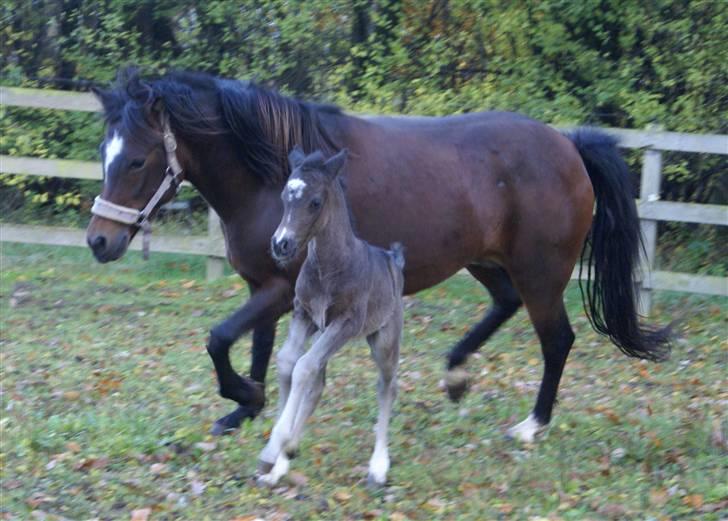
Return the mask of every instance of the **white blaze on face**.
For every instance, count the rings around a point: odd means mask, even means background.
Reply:
[[[120,154],[123,148],[123,138],[119,135],[117,131],[114,131],[114,134],[111,140],[106,142],[105,148],[104,171],[105,174],[109,174],[108,173],[109,168],[114,161]]]
[[[306,184],[302,179],[295,178],[288,181],[287,186],[289,193],[289,200],[298,199],[302,197]]]
[[[286,219],[286,223],[281,226],[279,224],[279,226],[274,235],[274,241],[279,242],[284,238],[288,231],[287,228],[287,224],[289,224],[291,219],[291,215],[288,215]]]

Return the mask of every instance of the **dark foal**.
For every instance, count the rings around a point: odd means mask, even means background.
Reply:
[[[263,385],[279,317],[291,309],[299,264],[283,270],[269,257],[270,238],[284,213],[280,193],[288,177],[287,153],[298,142],[306,152],[349,148],[350,156],[346,171],[347,196],[361,238],[382,247],[401,240],[409,258],[404,273],[406,295],[434,285],[465,267],[490,293],[493,307],[451,353],[448,360],[450,395],[457,399],[465,389],[464,363],[522,304],[527,310],[541,343],[545,366],[542,383],[530,421],[512,434],[526,441],[549,422],[561,375],[574,338],[563,303],[563,292],[586,241],[591,241],[591,278],[584,301],[593,326],[629,355],[655,360],[668,353],[669,331],[641,326],[636,312],[633,271],[639,260],[639,227],[630,176],[612,138],[590,130],[567,135],[518,114],[489,112],[446,117],[360,117],[344,113],[335,108],[297,101],[249,83],[221,79],[202,74],[176,73],[145,81],[134,73],[121,77],[116,89],[96,92],[106,112],[107,132],[102,151],[105,179],[101,199],[115,206],[101,205],[88,226],[87,239],[97,259],[103,263],[120,258],[142,223],[134,218],[160,191],[167,168],[179,163],[182,177],[194,185],[221,217],[229,262],[249,284],[251,295],[247,303],[211,331],[208,349],[218,375],[221,396],[237,401],[239,408],[216,423],[214,433],[225,432],[259,411],[264,401]],[[243,378],[230,366],[229,351],[233,343],[248,331],[253,331],[251,378]],[[174,151],[165,150],[165,133],[175,137]],[[160,204],[173,197],[172,188],[161,193]]]
[[[338,177],[346,158],[345,149],[325,162],[320,152],[305,156],[299,148],[289,154],[293,171],[282,193],[284,215],[272,239],[272,255],[282,265],[289,264],[304,248],[308,251],[296,282],[293,316],[288,337],[277,357],[281,398],[279,416],[268,443],[260,455],[261,483],[272,487],[289,469],[289,458],[296,453],[306,421],[313,412],[321,396],[325,383],[325,371],[328,360],[350,340],[366,336],[379,371],[377,390],[379,406],[375,447],[369,463],[369,485],[378,486],[385,484],[389,463],[387,434],[392,405],[396,395],[396,378],[403,321],[402,289],[404,260],[399,245],[388,251],[370,245],[355,237],[344,192]],[[312,336],[314,340],[309,352],[304,353],[307,342]]]

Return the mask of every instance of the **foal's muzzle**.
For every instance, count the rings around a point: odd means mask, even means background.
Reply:
[[[292,239],[286,238],[276,239],[274,236],[271,240],[271,252],[273,257],[278,263],[285,264],[295,257],[296,249],[296,244]]]

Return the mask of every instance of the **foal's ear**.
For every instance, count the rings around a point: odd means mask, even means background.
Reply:
[[[291,168],[294,169],[301,165],[305,157],[303,150],[301,149],[299,145],[295,145],[293,149],[290,152],[288,157]]]
[[[336,177],[341,171],[346,161],[348,154],[348,150],[345,148],[325,162],[324,168],[331,176]]]

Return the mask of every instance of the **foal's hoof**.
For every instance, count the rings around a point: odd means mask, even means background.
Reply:
[[[468,387],[468,372],[461,368],[453,368],[446,373],[445,382],[447,393],[450,400],[454,402],[458,402],[466,392]]]
[[[367,489],[374,491],[382,490],[386,485],[386,478],[383,479],[375,477],[373,474],[369,473],[367,477]]]
[[[259,475],[256,479],[256,485],[261,488],[272,488],[277,485],[278,479],[270,473],[264,473],[266,474]]]
[[[214,436],[219,436],[233,433],[234,431],[238,429],[243,421],[247,419],[251,419],[255,418],[259,411],[246,406],[239,406],[235,411],[217,420],[210,429],[210,434]]]
[[[265,475],[269,473],[272,469],[274,465],[275,464],[271,463],[261,460],[258,460],[257,468],[257,472],[259,476]]]

